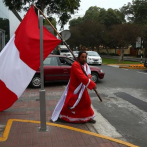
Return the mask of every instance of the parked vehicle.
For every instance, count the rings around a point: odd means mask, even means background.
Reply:
[[[66,56],[70,58],[74,58],[73,57],[71,53],[65,45],[58,45],[58,48],[60,48],[60,55]]]
[[[73,51],[73,54],[76,56],[74,57],[78,57],[78,55],[79,51]]]
[[[98,53],[94,51],[86,51],[87,53],[87,63],[90,64],[97,64],[101,65],[102,63],[102,59]]]
[[[71,66],[73,63],[75,61],[67,57],[58,55],[49,55],[44,61],[44,81],[47,82],[55,82],[68,81],[70,77],[70,74]],[[99,67],[91,66],[90,67],[91,71],[92,79],[94,82],[98,82],[98,79],[103,79],[105,74]],[[36,86],[36,88],[40,87],[41,83],[40,72],[40,68],[39,68],[36,73],[32,79],[30,83],[30,87],[31,86],[35,88]]]

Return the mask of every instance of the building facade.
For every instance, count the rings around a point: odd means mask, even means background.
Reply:
[[[9,8],[5,6],[2,0],[0,0],[0,52],[12,36],[20,23],[20,21],[13,12],[8,9]]]

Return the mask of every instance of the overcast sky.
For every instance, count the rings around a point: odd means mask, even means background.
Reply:
[[[78,13],[76,13],[73,17],[72,15],[72,19],[74,18],[81,17],[83,16],[88,9],[88,8],[92,6],[96,6],[102,8],[109,9],[107,8],[118,9],[120,8],[126,4],[128,4],[128,2],[132,2],[132,0],[81,0],[80,5],[80,7]],[[64,29],[68,29],[68,25],[69,24],[65,25]]]

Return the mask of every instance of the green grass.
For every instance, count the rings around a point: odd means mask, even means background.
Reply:
[[[112,59],[102,58],[102,63],[104,64],[140,64],[140,62],[136,62],[128,61],[122,61],[119,63],[118,63],[118,59]]]

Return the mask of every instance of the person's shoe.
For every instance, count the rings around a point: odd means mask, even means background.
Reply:
[[[92,119],[91,119],[87,122],[92,123],[94,123],[92,124],[96,123],[96,120]]]

